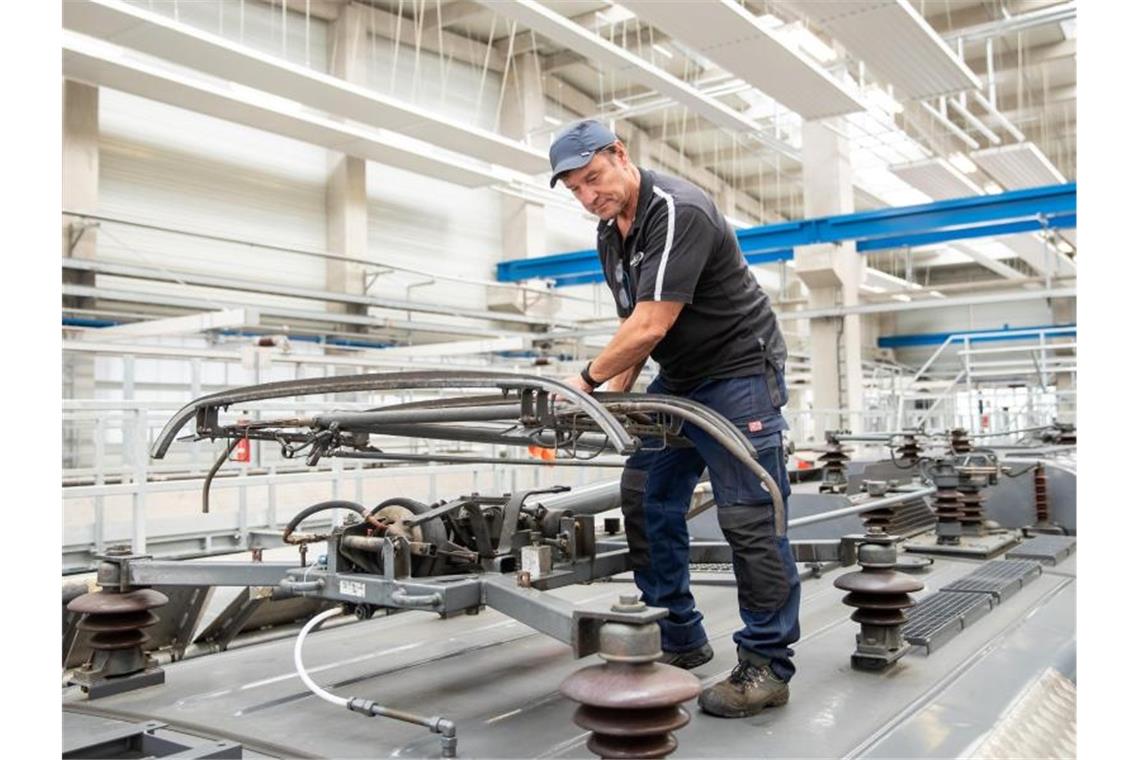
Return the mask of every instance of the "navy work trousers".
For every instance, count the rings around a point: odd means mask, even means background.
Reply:
[[[689,586],[689,536],[685,518],[697,483],[706,467],[709,472],[720,525],[732,550],[742,627],[734,636],[740,659],[769,663],[776,676],[787,681],[794,673],[791,644],[799,639],[800,580],[787,537],[777,527],[772,500],[759,479],[705,433],[686,422],[681,432],[695,445],[691,448],[656,448],[652,441],[628,459],[622,476],[622,506],[636,582],[647,605],[667,608],[670,614],[660,622],[664,651],[686,651],[707,643],[707,636]],[[786,504],[790,490],[779,432],[787,428],[778,408],[787,400],[782,376],[771,389],[764,375],[707,381],[682,395],[716,410],[739,427],[755,446],[760,463],[779,484]],[[649,393],[666,392],[658,377],[648,388]]]

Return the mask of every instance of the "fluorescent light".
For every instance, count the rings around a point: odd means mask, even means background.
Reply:
[[[988,181],[983,184],[983,190],[988,194],[998,194],[1004,191],[997,183],[992,181]]]
[[[910,295],[898,293],[891,296],[892,299],[897,300],[903,302],[910,302],[912,299]]]
[[[612,98],[611,101],[612,105],[621,110],[628,110],[631,106],[627,103],[617,98]]]
[[[544,115],[544,120],[545,122],[554,126],[560,126],[563,122],[560,120],[548,115]]]
[[[1057,241],[1056,246],[1059,251],[1065,254],[1072,254],[1074,251],[1074,247],[1067,241],[1062,239]]]
[[[661,44],[655,42],[651,47],[659,53],[670,59],[674,57],[672,52],[670,51]]]
[[[977,167],[973,162],[962,153],[955,153],[948,156],[949,162],[960,171],[967,174],[977,172]]]
[[[929,295],[935,298],[946,298],[945,294],[936,290],[932,290],[934,291],[930,291]]]

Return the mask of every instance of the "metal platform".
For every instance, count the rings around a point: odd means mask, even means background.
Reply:
[[[694,720],[677,734],[680,747],[674,757],[725,757],[952,756],[983,737],[999,714],[1050,667],[1069,661],[1075,645],[1075,579],[1061,572],[1045,574],[926,656],[909,655],[884,675],[859,672],[849,666],[858,627],[840,602],[843,592],[833,587],[835,572],[802,581],[801,631],[789,705],[729,722],[700,713],[695,703],[686,704]],[[586,733],[570,720],[576,706],[558,694],[558,686],[569,673],[600,661],[596,656],[573,660],[568,647],[499,613],[486,610],[478,615],[447,618],[415,612],[338,625],[315,632],[306,644],[306,662],[318,683],[336,693],[373,698],[391,707],[447,717],[457,722],[460,757],[587,757]],[[241,742],[245,751],[280,757],[438,757],[439,741],[417,726],[359,716],[320,701],[301,684],[292,667],[292,637],[231,648],[224,653],[190,658],[167,665],[167,684],[87,702],[74,688],[64,691],[64,710],[70,714],[95,714],[136,722],[157,720],[179,730]],[[737,662],[732,635],[740,626],[735,587],[699,584],[693,587],[716,657],[694,672],[706,686],[723,679]],[[548,591],[579,605],[597,603],[633,589],[627,575],[609,581]],[[922,579],[931,590],[968,576],[977,564],[941,557]],[[957,694],[960,683],[973,683],[968,700]],[[915,725],[916,709],[923,711],[921,725]],[[1074,558],[1061,562],[1071,572]]]
[[[1076,550],[1076,538],[1057,535],[1040,535],[1007,552],[1006,558],[1011,560],[1015,559],[1034,560],[1053,567]]]

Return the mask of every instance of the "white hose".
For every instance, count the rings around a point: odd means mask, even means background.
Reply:
[[[336,696],[317,685],[310,677],[304,667],[302,660],[302,650],[304,639],[309,632],[323,621],[333,616],[343,614],[341,607],[335,607],[315,616],[305,624],[299,634],[294,647],[294,662],[297,673],[309,690],[322,699],[341,707],[348,707],[348,699]]]

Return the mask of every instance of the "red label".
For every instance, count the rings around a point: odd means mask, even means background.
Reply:
[[[250,460],[250,455],[249,438],[243,438],[238,441],[233,453],[232,461],[248,463]]]
[[[753,433],[760,432],[763,428],[762,422],[758,420],[754,421],[750,421],[748,424],[748,430]]]

